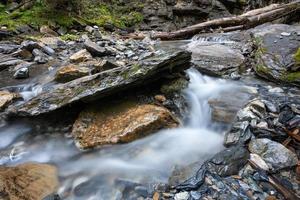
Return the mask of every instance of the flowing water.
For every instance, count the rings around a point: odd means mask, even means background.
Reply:
[[[190,78],[190,83],[187,89],[182,92],[189,105],[190,111],[187,121],[183,126],[175,129],[167,130],[163,130],[153,135],[129,144],[117,145],[90,152],[81,152],[77,150],[68,134],[64,135],[52,134],[40,135],[31,133],[31,126],[26,123],[19,123],[2,127],[0,133],[1,140],[0,145],[2,152],[7,152],[6,156],[2,156],[1,164],[5,163],[11,165],[31,161],[50,163],[54,163],[59,169],[59,175],[61,179],[61,187],[58,193],[65,199],[115,199],[118,194],[116,183],[122,179],[150,184],[160,182],[167,182],[170,175],[175,165],[185,165],[197,161],[204,161],[222,149],[223,135],[224,129],[212,122],[210,107],[207,100],[217,97],[222,92],[231,90],[238,90],[239,87],[229,82],[204,76],[194,69],[190,69],[187,71]],[[29,98],[40,91],[40,87],[30,87],[27,92],[23,91],[22,96]]]
[[[63,199],[102,200],[117,199],[119,194],[118,185],[125,180],[132,182],[142,183],[151,187],[154,183],[167,182],[175,166],[185,166],[194,162],[202,162],[223,149],[223,135],[228,127],[215,123],[211,118],[212,114],[208,101],[212,99],[221,98],[224,93],[232,94],[244,88],[236,83],[206,76],[192,68],[187,71],[190,81],[188,88],[183,91],[183,95],[189,106],[189,112],[184,124],[178,128],[160,131],[150,136],[128,144],[116,145],[88,152],[81,152],[75,146],[69,132],[65,134],[58,133],[55,129],[49,128],[41,135],[32,123],[19,121],[0,126],[0,164],[13,165],[26,162],[38,162],[55,164],[58,168],[61,185],[58,192]],[[175,46],[186,45],[185,49],[193,48],[200,43],[204,45],[218,43],[228,43],[232,42],[216,37],[202,38],[197,36],[191,41],[182,41]],[[41,84],[36,85],[28,84],[15,88],[26,101],[39,94],[42,90]],[[165,48],[171,48],[167,44]]]

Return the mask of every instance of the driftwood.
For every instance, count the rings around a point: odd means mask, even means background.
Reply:
[[[298,0],[293,2],[285,4],[273,4],[263,8],[257,9],[250,11],[238,16],[229,17],[218,19],[208,21],[187,27],[176,31],[170,32],[158,32],[151,35],[151,39],[173,40],[180,39],[186,39],[190,38],[196,34],[201,33],[208,32],[212,29],[220,29],[224,32],[228,31],[248,29],[264,23],[273,21],[281,18],[300,10],[300,0]],[[138,39],[142,39],[147,36],[144,34],[133,34],[126,36],[128,37]]]
[[[260,172],[266,175],[267,175],[268,182],[278,191],[283,195],[286,200],[297,200],[298,198],[294,193],[294,192],[282,185],[281,184],[276,177],[266,171],[262,169],[255,163],[250,160],[249,161],[250,165],[255,169]]]

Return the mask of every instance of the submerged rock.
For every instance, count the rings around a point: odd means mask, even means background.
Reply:
[[[22,164],[15,167],[0,167],[0,195],[1,199],[21,199],[40,200],[56,192],[59,184],[57,175],[57,171],[56,167],[47,164],[43,164],[25,163],[27,164]]]
[[[284,168],[291,167],[297,165],[298,161],[297,155],[291,151],[281,144],[266,138],[262,138],[264,139],[254,139],[250,141],[249,148],[250,152],[259,155],[267,164],[271,170],[279,170]]]
[[[273,25],[261,26],[253,30],[254,36],[254,43],[256,44],[257,48],[255,55],[256,63],[257,63],[254,68],[257,74],[260,76],[276,83],[281,82],[294,84],[300,86],[300,75],[299,71],[300,67],[299,63],[297,63],[296,54],[300,45],[300,36],[296,33],[300,31],[300,26],[295,26],[279,24],[275,24]],[[283,32],[288,32],[289,34],[282,35]]]
[[[55,76],[55,81],[62,83],[64,83],[83,77],[89,75],[90,71],[90,69],[86,67],[81,67],[74,65],[68,65],[63,67],[58,70]]]
[[[75,102],[82,101],[89,101],[101,98],[102,97],[114,94],[121,91],[155,81],[171,73],[181,71],[189,67],[191,55],[187,51],[170,50],[170,52],[165,52],[147,59],[140,61],[136,64],[124,67],[120,67],[95,74],[95,75],[83,77],[67,83],[54,86],[51,88],[44,91],[24,104],[8,108],[8,113],[23,116],[32,116],[53,111]]]
[[[156,131],[163,128],[172,128],[177,126],[178,122],[166,108],[153,105],[138,105],[134,103],[126,102],[118,104],[114,104],[98,108],[94,106],[85,110],[81,113],[73,126],[72,133],[78,146],[83,149],[91,148],[107,144],[123,143],[127,143],[155,132]]]

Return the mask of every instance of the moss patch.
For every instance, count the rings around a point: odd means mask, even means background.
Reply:
[[[118,1],[113,1],[110,3],[98,3],[90,0],[84,8],[80,17],[78,14],[67,12],[54,10],[46,6],[41,2],[38,2],[30,9],[23,11],[18,10],[11,13],[6,12],[7,8],[2,4],[0,4],[0,26],[7,26],[9,30],[15,30],[18,26],[26,24],[31,26],[35,28],[38,28],[43,25],[48,25],[61,26],[69,28],[77,24],[85,25],[86,24],[91,24],[100,26],[104,26],[106,24],[110,24],[116,27],[121,28],[131,27],[143,21],[143,16],[141,13],[141,9],[143,8],[143,4],[138,1],[133,0],[130,4],[126,5],[119,5]],[[82,20],[83,24],[78,22],[78,20]]]
[[[300,72],[290,72],[292,73],[287,73],[282,76],[281,79],[284,81],[289,82],[293,82],[300,81]]]
[[[294,55],[294,57],[296,64],[299,64],[300,66],[300,46],[297,51]]]
[[[66,34],[60,37],[60,38],[65,41],[74,41],[79,39],[79,36],[78,35],[70,34]]]
[[[6,11],[6,7],[2,5],[0,5],[0,25],[3,26],[7,26],[9,30],[13,30],[19,26],[24,24],[29,25],[35,28],[38,28],[43,25],[57,25],[61,26],[68,27],[72,26],[74,21],[72,17],[71,18],[69,14],[62,12],[57,12],[49,10],[42,4],[40,3],[36,3],[32,8],[24,11],[18,11],[18,10],[11,13],[7,13]]]
[[[106,24],[110,24],[116,27],[121,28],[130,27],[141,22],[143,19],[143,15],[139,12],[141,7],[143,7],[138,4],[136,5],[131,7],[127,6],[120,6],[116,3],[107,4],[101,3],[103,4],[98,4],[96,5],[92,4],[86,9],[85,14],[85,19],[87,19],[90,23],[95,24],[99,26],[102,26]]]

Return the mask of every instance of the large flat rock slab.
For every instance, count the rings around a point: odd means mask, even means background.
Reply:
[[[49,89],[45,90],[39,95],[25,103],[17,106],[12,106],[8,108],[7,112],[13,115],[26,116],[34,116],[56,110],[70,104],[80,101],[89,101],[105,97],[130,88],[143,85],[147,83],[155,81],[173,72],[181,71],[189,67],[190,65],[191,54],[187,51],[175,50],[170,50],[170,51],[158,53],[152,57],[146,59],[125,67],[120,67],[93,75],[80,78],[64,84],[56,85]]]
[[[141,138],[163,128],[171,128],[175,127],[179,124],[175,117],[171,114],[169,110],[163,107],[147,104],[139,105],[133,102],[128,102],[127,101],[120,103],[115,103],[108,105],[96,106],[92,106],[81,112],[73,127],[72,133],[78,147],[82,149],[92,148],[108,144],[125,143]]]

